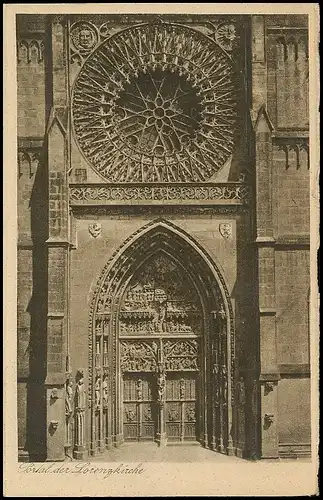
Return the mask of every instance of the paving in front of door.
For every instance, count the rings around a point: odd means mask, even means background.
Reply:
[[[202,462],[207,461],[228,463],[237,462],[241,463],[241,459],[234,456],[229,456],[214,452],[199,445],[182,444],[178,445],[168,445],[163,447],[159,447],[154,443],[125,443],[119,448],[114,448],[94,457],[90,457],[85,461],[100,462],[136,462],[181,462],[185,463]]]

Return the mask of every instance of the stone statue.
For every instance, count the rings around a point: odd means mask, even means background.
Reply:
[[[166,318],[167,300],[167,296],[164,291],[160,289],[155,289],[155,297],[153,303],[155,312],[153,322],[155,332],[164,332],[166,328],[166,323],[165,325]]]
[[[78,379],[76,387],[76,409],[81,410],[85,410],[86,404],[86,398],[84,382],[84,376],[83,372],[78,372]]]
[[[102,386],[103,396],[103,405],[105,409],[108,405],[108,376],[106,375],[104,375]]]
[[[95,403],[96,407],[98,407],[100,406],[101,396],[101,379],[100,375],[96,377],[95,386]]]
[[[73,411],[73,383],[71,379],[68,379],[66,382],[65,401],[65,414],[68,419],[71,415]]]
[[[166,377],[165,372],[162,366],[159,366],[159,369],[157,377],[157,384],[158,402],[163,404],[165,391],[166,381]]]

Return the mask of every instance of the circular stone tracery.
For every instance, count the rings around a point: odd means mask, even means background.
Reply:
[[[237,85],[230,59],[216,43],[205,36],[187,27],[175,25],[141,25],[124,30],[111,37],[97,48],[85,63],[75,82],[72,108],[75,134],[82,152],[95,169],[109,182],[187,182],[207,180],[221,168],[232,153],[236,121]]]
[[[127,84],[116,102],[115,115],[116,130],[120,133],[120,139],[136,152],[161,157],[179,152],[183,149],[196,134],[201,118],[201,107],[200,100],[197,95],[197,90],[188,82],[176,72],[155,70],[157,71],[146,73],[141,73]]]

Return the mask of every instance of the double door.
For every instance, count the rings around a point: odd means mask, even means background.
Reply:
[[[198,376],[197,372],[184,371],[186,372],[166,372],[165,383],[165,397],[162,405],[158,399],[157,378],[156,373],[133,373],[129,372],[123,374],[123,435],[125,441],[136,441],[155,440],[157,435],[161,432],[160,425],[164,421],[167,441],[196,441],[198,434],[198,414],[199,402],[197,397],[198,389]]]

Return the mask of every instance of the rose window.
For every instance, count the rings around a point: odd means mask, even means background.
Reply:
[[[86,61],[76,80],[73,93],[73,119],[75,135],[81,150],[88,161],[107,182],[188,182],[208,180],[224,165],[232,153],[237,122],[237,82],[229,55],[207,36],[184,26],[163,25],[143,25],[126,29],[114,35],[101,44]]]
[[[120,134],[121,140],[136,152],[144,154],[150,154],[160,158],[180,151],[189,143],[191,138],[195,137],[201,118],[201,105],[197,93],[190,83],[176,73],[157,71],[149,73],[142,73],[131,81],[120,94],[120,98],[116,101],[115,116],[116,127]]]

